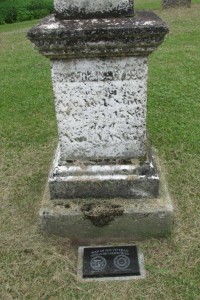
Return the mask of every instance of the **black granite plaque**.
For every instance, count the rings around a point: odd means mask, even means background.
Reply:
[[[104,247],[99,247],[93,248],[89,247],[84,248],[83,253],[83,278],[90,278],[111,277],[134,276],[139,276],[141,275],[139,263],[138,258],[138,253],[137,246],[132,245],[130,246]]]

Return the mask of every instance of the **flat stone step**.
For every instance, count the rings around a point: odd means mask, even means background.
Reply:
[[[118,164],[114,165],[101,165],[98,160],[98,164],[94,165],[84,164],[84,160],[78,164],[75,160],[73,165],[60,165],[60,147],[58,145],[53,164],[49,177],[49,183],[50,197],[52,200],[61,198],[65,199],[76,198],[97,198],[124,198],[150,198],[157,197],[159,186],[159,177],[157,173],[156,165],[153,154],[153,150],[152,149],[144,162],[139,162],[139,160],[133,160],[132,164],[122,165]]]
[[[165,181],[164,176],[159,165],[158,166],[160,181],[159,197],[142,199],[125,199],[121,198],[115,199],[67,199],[69,200],[58,199],[50,200],[48,187],[45,192],[40,213],[40,222],[43,232],[47,234],[53,234],[73,239],[79,242],[84,240],[93,241],[98,240],[102,242],[107,242],[112,240],[123,241],[152,237],[163,237],[171,232],[173,224],[173,208],[172,203]]]

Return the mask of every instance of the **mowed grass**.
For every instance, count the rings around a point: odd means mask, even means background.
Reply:
[[[153,10],[157,10],[162,8],[162,0],[134,0],[134,5],[135,9],[141,9],[141,10],[145,9],[148,10],[146,9]],[[198,3],[199,5],[200,1],[200,0],[191,0],[192,4],[196,4]]]
[[[199,225],[200,199],[200,89],[199,85],[200,45],[199,33],[200,23],[200,4],[194,4],[190,9],[160,10],[156,11],[170,27],[170,33],[163,44],[149,59],[148,114],[148,128],[150,136],[161,157],[166,170],[166,175],[175,210],[175,220],[173,232],[167,239],[139,241],[135,241],[141,248],[144,253],[148,279],[136,282],[130,281],[123,282],[79,283],[76,278],[77,246],[71,244],[69,240],[56,237],[44,237],[38,228],[38,214],[52,157],[57,141],[57,137],[49,61],[34,51],[31,44],[26,38],[26,32],[35,22],[30,22],[0,26],[0,95],[1,143],[0,154],[1,160],[0,187],[0,226],[1,230],[0,245],[0,299],[116,299],[154,300],[159,299],[186,299],[199,300],[200,262]]]

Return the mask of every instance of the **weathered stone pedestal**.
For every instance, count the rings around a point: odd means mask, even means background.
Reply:
[[[55,98],[55,104],[58,127],[59,141],[51,169],[40,215],[42,228],[46,232],[77,239],[86,239],[99,238],[107,240],[115,238],[122,239],[131,239],[135,237],[160,236],[166,235],[172,228],[172,214],[173,210],[161,169],[158,165],[147,137],[146,126],[147,78],[147,57],[152,52],[163,42],[164,37],[168,30],[165,24],[154,14],[150,12],[138,12],[134,14],[132,1],[125,0],[95,1],[89,1],[86,8],[84,1],[69,1],[55,0],[55,15],[48,16],[40,24],[29,31],[28,36],[42,54],[51,59],[52,80]]]
[[[162,3],[162,7],[164,8],[179,7],[185,6],[186,7],[190,7],[191,5],[191,0],[163,0]]]

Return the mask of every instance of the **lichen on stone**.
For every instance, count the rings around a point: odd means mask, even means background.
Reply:
[[[123,207],[119,205],[115,204],[111,204],[99,203],[98,204],[94,203],[90,203],[88,204],[84,204],[81,208],[81,210],[86,218],[90,219],[95,226],[101,227],[107,225],[112,221],[116,218],[115,217],[123,215],[124,211]]]

